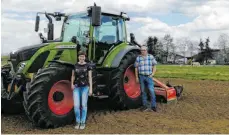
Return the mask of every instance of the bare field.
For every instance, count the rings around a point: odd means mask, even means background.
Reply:
[[[85,130],[74,130],[74,123],[66,126],[54,129],[41,129],[33,127],[28,121],[24,115],[17,115],[11,116],[3,115],[1,116],[2,120],[1,123],[2,133],[31,133],[40,133],[44,134],[49,133],[58,133],[62,134],[71,133],[89,133],[93,134],[98,133],[180,133],[178,134],[187,133],[229,133],[229,81],[224,81],[202,80],[201,81],[195,80],[173,79],[161,79],[159,79],[163,81],[170,80],[171,84],[177,85],[178,84],[183,84],[185,89],[183,96],[176,104],[158,104],[159,111],[157,113],[151,112],[140,112],[138,109],[125,111],[111,112],[107,111],[105,115],[101,110],[99,110],[93,113],[89,113],[88,116],[87,125]],[[100,107],[103,107],[106,111],[106,105],[100,103]]]

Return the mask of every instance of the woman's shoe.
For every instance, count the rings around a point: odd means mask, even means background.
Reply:
[[[80,123],[78,123],[75,125],[75,129],[79,129],[80,127]]]
[[[85,129],[85,125],[86,127],[85,123],[81,123],[79,128],[81,129]]]
[[[157,108],[156,107],[152,107],[151,110],[154,110],[152,111],[157,112]]]

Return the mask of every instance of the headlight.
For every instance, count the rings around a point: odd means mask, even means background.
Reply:
[[[24,62],[20,63],[20,64],[18,68],[18,73],[20,73],[22,71],[26,64],[27,63]]]
[[[25,62],[22,62],[19,67],[24,68],[26,64]]]

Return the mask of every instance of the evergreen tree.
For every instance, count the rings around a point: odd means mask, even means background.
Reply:
[[[205,63],[207,64],[208,59],[212,59],[213,57],[213,52],[211,48],[209,47],[209,43],[210,41],[209,36],[206,40],[205,45],[205,54],[204,52],[205,56]]]
[[[203,64],[205,58],[204,53],[204,44],[201,38],[200,41],[199,45],[200,51],[197,56],[196,59],[196,61],[202,64]]]
[[[203,39],[200,39],[199,48],[200,46],[200,51],[203,52],[204,48],[204,44],[202,40]]]

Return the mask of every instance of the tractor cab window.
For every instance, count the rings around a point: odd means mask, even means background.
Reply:
[[[95,27],[94,32],[94,37],[97,43],[98,42],[108,44],[113,44],[117,43],[121,41],[124,41],[123,26],[123,20],[121,18],[117,18],[110,16],[104,16],[104,14],[101,18],[101,26],[97,27]]]
[[[95,40],[95,52],[94,61],[99,65],[101,65],[106,56],[109,52],[109,49],[116,44],[120,44],[120,43],[125,41],[124,26],[124,22],[122,18],[112,16],[108,16],[102,15],[101,18],[101,25],[97,27],[94,27],[94,31],[93,35]]]
[[[85,33],[89,32],[90,24],[90,19],[87,15],[86,13],[83,13],[75,15],[70,15],[64,23],[63,30],[64,34],[63,32],[63,42],[67,42],[71,41],[72,37],[75,36],[76,36],[77,40],[78,40],[80,45],[81,45],[85,42],[85,38],[84,33]]]

